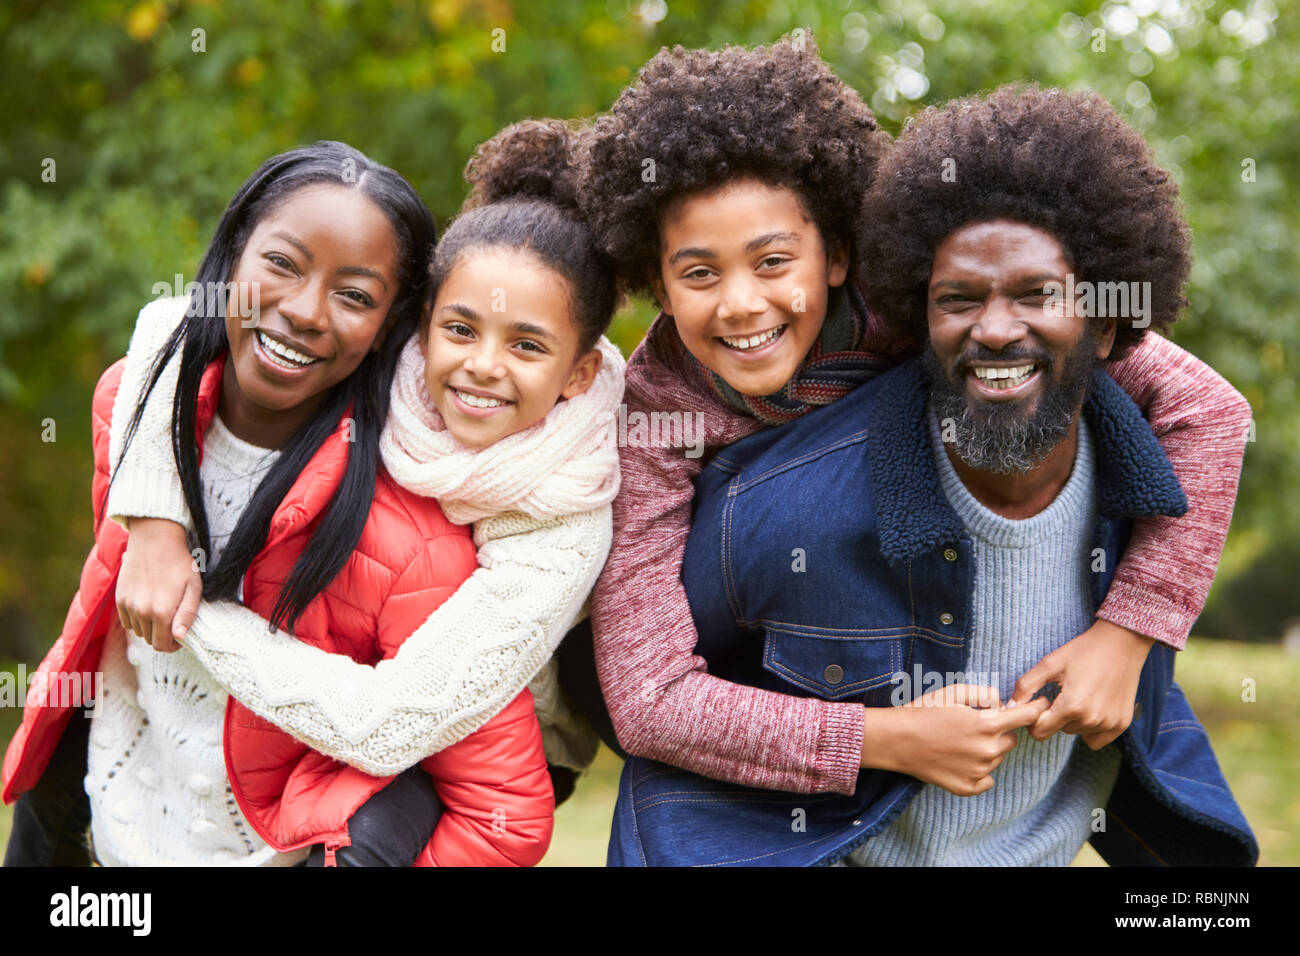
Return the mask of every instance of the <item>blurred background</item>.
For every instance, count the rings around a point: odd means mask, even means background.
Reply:
[[[407,176],[443,225],[464,198],[461,170],[473,147],[511,121],[536,116],[583,117],[605,109],[659,47],[767,43],[798,28],[812,31],[827,62],[860,91],[891,133],[922,106],[1018,80],[1099,91],[1142,131],[1180,183],[1197,248],[1188,310],[1173,338],[1212,365],[1248,397],[1255,415],[1233,528],[1209,605],[1179,663],[1179,679],[1209,730],[1226,774],[1260,840],[1265,864],[1300,864],[1300,515],[1300,417],[1296,381],[1299,206],[1289,188],[1300,173],[1300,48],[1294,4],[1280,0],[1136,0],[1103,4],[1021,0],[790,0],[567,0],[551,3],[498,0],[345,0],[271,5],[250,1],[11,0],[0,8],[0,297],[0,742],[7,742],[21,716],[16,665],[35,666],[57,634],[91,541],[89,399],[100,372],[124,352],[136,313],[160,282],[189,281],[223,207],[249,173],[270,154],[317,139],[341,139]],[[619,761],[607,751],[560,813],[548,864],[602,864]],[[629,355],[653,316],[646,303],[632,303],[617,318],[613,337]],[[10,807],[0,809],[0,846],[7,840]]]

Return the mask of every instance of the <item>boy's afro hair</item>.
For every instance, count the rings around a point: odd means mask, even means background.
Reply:
[[[842,242],[852,254],[854,215],[890,142],[859,94],[830,71],[809,35],[757,48],[729,47],[719,51],[662,48],[644,67],[608,113],[597,119],[584,142],[579,200],[600,246],[615,259],[623,286],[630,292],[649,292],[651,279],[658,275],[660,222],[670,205],[691,193],[710,190],[745,174],[796,191],[826,242]]]
[[[1176,321],[1186,303],[1182,290],[1190,269],[1190,234],[1179,205],[1177,187],[1168,172],[1158,166],[1145,140],[1099,94],[1007,85],[985,97],[971,96],[928,108],[910,120],[879,169],[858,221],[859,282],[871,307],[918,342],[927,338],[927,295],[934,252],[943,239],[965,223],[1004,218],[1024,222],[1050,231],[1065,249],[1077,282],[1151,282],[1150,329],[1165,331]],[[1122,357],[1147,330],[1119,319],[1111,359]]]

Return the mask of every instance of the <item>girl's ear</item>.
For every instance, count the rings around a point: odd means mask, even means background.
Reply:
[[[577,360],[568,381],[562,390],[561,395],[564,399],[569,399],[585,393],[591,386],[602,364],[602,355],[598,349],[592,349]]]
[[[833,287],[838,287],[844,284],[847,277],[849,264],[849,253],[847,244],[838,241],[831,249],[828,258],[828,286]]]

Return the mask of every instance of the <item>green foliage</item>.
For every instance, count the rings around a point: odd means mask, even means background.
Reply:
[[[1257,415],[1227,567],[1241,566],[1271,540],[1300,532],[1296,485],[1300,448],[1295,382],[1286,372],[1300,345],[1288,289],[1297,273],[1296,207],[1285,192],[1298,170],[1296,23],[1265,0],[1146,0],[1075,7],[1046,0],[923,0],[758,2],[722,0],[576,0],[547,4],[486,0],[327,0],[310,5],[200,0],[72,0],[58,5],[18,0],[0,6],[0,76],[7,105],[0,117],[0,381],[0,496],[7,516],[0,558],[0,614],[48,642],[65,610],[88,539],[88,401],[96,376],[124,349],[135,314],[157,283],[189,278],[225,203],[253,167],[275,151],[322,138],[343,139],[408,176],[443,223],[465,195],[460,173],[473,145],[524,116],[584,116],[605,108],[659,46],[767,42],[794,29],[811,29],[830,63],[865,95],[891,131],[921,106],[1014,80],[1097,88],[1137,124],[1180,178],[1198,246],[1190,309],[1176,336],[1246,393]],[[643,303],[617,320],[615,338],[626,352],[634,346],[654,310]],[[50,416],[59,424],[56,444],[40,442],[41,421]],[[1106,49],[1093,49],[1105,9]],[[1243,181],[1245,159],[1254,160],[1254,182]]]

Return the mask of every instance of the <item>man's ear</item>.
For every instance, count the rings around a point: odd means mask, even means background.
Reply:
[[[1105,323],[1097,339],[1096,357],[1100,360],[1107,360],[1114,346],[1117,328],[1117,324],[1115,318],[1108,318]]]
[[[593,349],[577,359],[568,381],[561,392],[562,398],[569,399],[585,393],[590,387],[602,364],[602,353],[597,349]]]
[[[847,244],[838,241],[832,247],[828,255],[828,285],[833,288],[843,285],[847,277],[849,265],[849,252]]]
[[[652,291],[662,311],[667,315],[672,316],[672,311],[671,302],[668,296],[665,284],[661,276],[657,275],[650,280]]]

